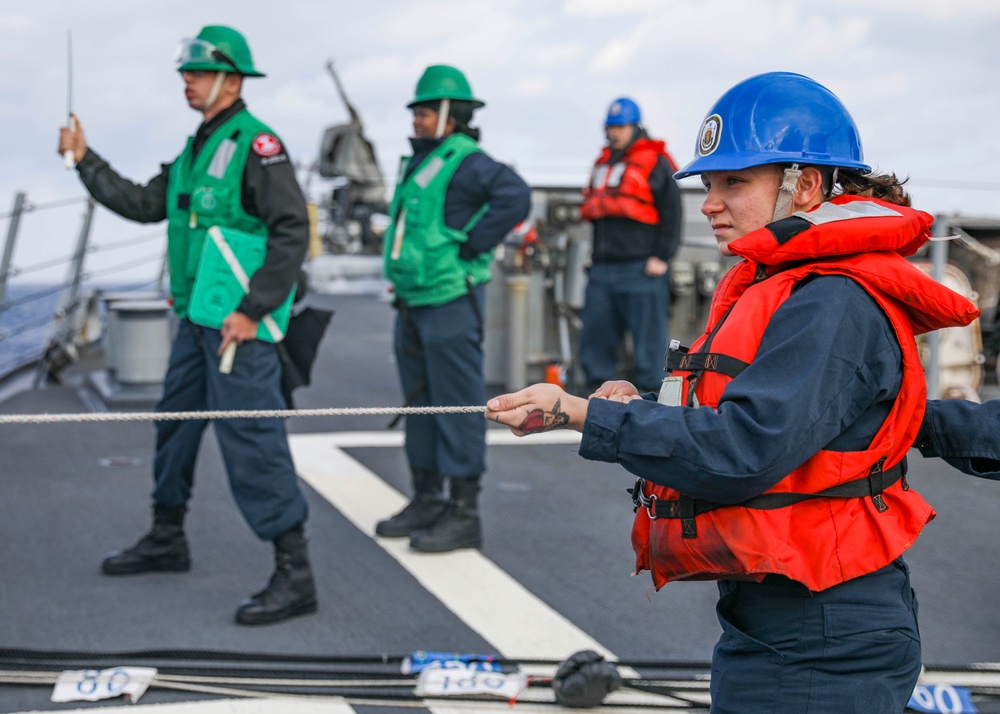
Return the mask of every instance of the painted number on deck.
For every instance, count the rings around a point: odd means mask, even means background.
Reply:
[[[968,689],[945,684],[943,685],[917,685],[908,704],[909,709],[930,714],[975,714],[976,709]]]

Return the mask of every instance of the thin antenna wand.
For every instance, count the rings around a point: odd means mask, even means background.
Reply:
[[[72,131],[76,131],[76,120],[73,114],[73,70],[72,51],[71,30],[67,29],[67,104],[68,128]],[[72,169],[75,165],[74,153],[72,149],[67,149],[64,153],[64,162],[66,169]]]

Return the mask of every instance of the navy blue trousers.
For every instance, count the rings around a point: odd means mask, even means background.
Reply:
[[[238,348],[231,373],[226,375],[219,373],[217,351],[221,341],[221,331],[195,325],[183,319],[173,343],[162,398],[155,409],[159,412],[217,410],[286,409],[280,386],[281,372],[280,359],[273,344],[256,340],[245,343]],[[307,505],[299,486],[290,453],[284,419],[222,419],[214,421],[214,427],[226,468],[232,493],[244,517],[254,532],[263,540],[271,540],[306,521]],[[156,421],[156,444],[153,500],[158,506],[177,507],[186,505],[192,494],[197,455],[208,420]]]
[[[626,330],[631,333],[634,347],[634,382],[641,391],[658,390],[663,377],[664,356],[667,345],[669,300],[667,275],[652,277],[645,274],[646,260],[617,263],[599,263],[590,267],[582,316],[583,326],[580,341],[579,356],[588,384],[597,384],[617,378],[617,362],[618,350]]]
[[[476,406],[485,404],[486,393],[483,369],[482,328],[485,318],[485,287],[479,286],[473,289],[475,300],[466,295],[439,306],[405,307],[398,311],[395,324],[394,347],[403,393],[413,406]],[[486,423],[481,414],[437,414],[406,416],[405,449],[411,468],[439,473],[457,479],[478,477],[485,469],[485,439]]]
[[[901,558],[875,572],[816,593],[782,576],[770,575],[761,583],[721,581],[717,613],[724,632],[714,650],[711,680],[712,714],[900,714],[908,701],[920,672],[921,656],[916,597],[910,585],[909,570]]]

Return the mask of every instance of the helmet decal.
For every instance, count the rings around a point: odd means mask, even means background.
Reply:
[[[718,114],[712,114],[704,120],[699,140],[698,151],[700,156],[706,156],[714,152],[719,145],[722,129],[722,117]]]

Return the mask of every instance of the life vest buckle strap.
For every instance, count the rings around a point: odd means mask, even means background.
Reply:
[[[869,470],[868,478],[872,501],[879,513],[883,513],[889,508],[884,499],[882,491],[892,483],[887,483],[886,473],[883,469],[886,459],[885,455],[873,463]],[[905,475],[905,460],[901,469]]]
[[[664,371],[669,372],[679,369],[680,361],[689,353],[689,347],[684,345],[678,339],[671,339],[668,345],[668,348],[664,356]]]
[[[685,353],[674,351],[668,351],[665,358],[665,371],[671,372],[677,370],[696,372],[708,371],[721,373],[733,378],[737,376],[749,366],[748,362],[723,354],[707,352]]]
[[[889,469],[883,469],[886,458],[882,457],[870,467],[868,475],[854,479],[816,493],[780,492],[762,494],[735,504],[721,504],[694,498],[682,494],[675,500],[658,499],[655,495],[646,496],[643,490],[645,482],[641,477],[630,490],[635,511],[640,507],[647,508],[650,520],[665,519],[680,519],[683,538],[697,538],[696,517],[721,507],[734,506],[762,510],[769,510],[788,507],[804,501],[820,498],[871,498],[878,512],[884,512],[889,509],[882,492],[901,480],[904,490],[909,490],[905,478],[908,463],[905,458]]]
[[[682,538],[689,539],[697,538],[697,526],[695,518],[695,500],[688,496],[681,494],[677,503],[678,515],[681,521]]]
[[[631,495],[631,499],[633,504],[633,512],[637,511],[639,507],[643,507],[649,509],[654,500],[644,494],[644,490],[645,480],[641,478],[637,478],[635,483],[632,488],[626,490]],[[656,518],[650,510],[650,517],[654,519]]]

